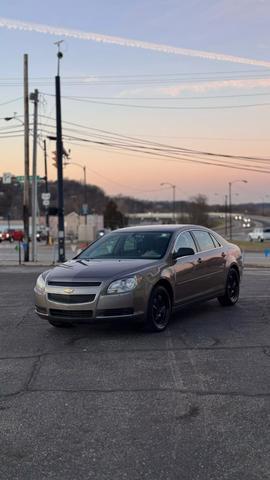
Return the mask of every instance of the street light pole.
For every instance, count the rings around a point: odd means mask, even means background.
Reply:
[[[263,201],[262,206],[262,216],[265,216],[265,198],[270,196],[267,194],[263,196],[262,199],[262,203]]]
[[[228,195],[225,195],[225,237],[227,237],[228,233]]]
[[[171,187],[172,189],[172,209],[173,219],[173,223],[176,223],[176,208],[175,193],[176,185],[173,184],[169,182],[163,182],[159,184],[162,186],[166,186],[166,185]]]
[[[84,164],[83,168],[84,174],[84,202],[86,206],[87,204],[87,193],[86,176],[86,167]],[[85,225],[87,225],[87,211],[85,211]]]
[[[47,159],[47,147],[46,140],[43,141],[44,159],[44,163],[45,183],[45,192],[48,193],[49,193],[48,184],[48,178]],[[46,207],[46,214],[45,212],[46,218],[46,244],[49,245],[50,241],[49,219],[49,210],[47,205]]]
[[[246,183],[248,183],[247,180],[240,179],[238,180],[234,180],[236,181],[229,182],[229,237],[231,241],[232,239],[232,184],[239,182]]]
[[[229,237],[231,241],[232,239],[232,207],[231,194],[232,182],[229,182]]]

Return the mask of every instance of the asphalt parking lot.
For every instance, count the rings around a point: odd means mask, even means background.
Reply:
[[[84,326],[58,331],[34,315],[32,289],[39,270],[37,267],[1,267],[0,272],[0,427],[0,479],[7,480],[63,479],[68,480],[143,480],[261,480],[270,479],[270,269],[247,269],[244,277],[241,300],[234,308],[222,308],[214,301],[187,309],[176,315],[164,334],[148,334],[134,326],[121,323]]]

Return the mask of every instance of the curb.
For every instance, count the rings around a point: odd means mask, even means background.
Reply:
[[[270,268],[270,264],[267,265],[263,264],[247,263],[245,264],[244,265],[244,269],[247,268],[257,268],[268,269]]]

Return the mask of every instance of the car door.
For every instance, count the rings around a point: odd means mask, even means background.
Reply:
[[[175,283],[175,303],[179,305],[179,304],[186,303],[195,299],[198,293],[195,287],[196,280],[195,276],[196,268],[196,256],[197,248],[194,240],[189,231],[183,231],[177,237],[172,250],[173,254],[179,250],[179,248],[191,248],[195,251],[194,255],[177,258],[174,262],[172,267],[174,271]]]
[[[221,245],[214,235],[205,230],[197,230],[193,229],[191,233],[195,240],[198,251],[196,265],[196,279],[198,283],[198,288],[202,296],[206,296],[211,295],[224,289],[226,272],[226,248]]]

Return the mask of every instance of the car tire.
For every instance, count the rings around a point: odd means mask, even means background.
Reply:
[[[171,299],[167,289],[161,285],[158,285],[152,290],[148,304],[146,321],[145,322],[145,330],[152,332],[162,332],[168,325],[170,319],[171,313]]]
[[[239,298],[240,288],[240,280],[238,272],[233,268],[232,267],[229,271],[227,278],[226,285],[225,294],[222,296],[218,296],[218,300],[222,307],[223,306],[232,306],[236,304]]]
[[[60,328],[71,328],[73,325],[72,324],[68,322],[64,322],[55,320],[48,320],[48,321],[53,327]]]

